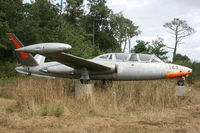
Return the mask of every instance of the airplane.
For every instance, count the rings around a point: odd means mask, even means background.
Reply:
[[[13,33],[9,33],[8,36],[11,43],[12,48],[16,54],[17,58],[22,65],[23,66],[16,67],[16,71],[25,74],[42,77],[54,78],[58,77],[76,79],[80,79],[81,84],[88,84],[90,80],[102,80],[105,84],[105,81],[122,81],[143,80],[147,80],[164,79],[180,77],[180,80],[176,83],[180,86],[184,86],[184,80],[186,76],[192,73],[192,69],[182,66],[174,64],[166,63],[161,60],[156,56],[152,54],[125,53],[109,53],[98,56],[92,59],[86,59],[69,54],[65,52],[72,48],[69,44],[59,43],[42,43],[30,45],[24,47],[17,37]],[[45,57],[54,61],[51,62],[45,62]],[[32,54],[35,54],[34,58]]]

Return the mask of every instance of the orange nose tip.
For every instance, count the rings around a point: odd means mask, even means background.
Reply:
[[[176,73],[166,74],[165,76],[166,80],[167,78],[171,78],[183,76],[190,74],[192,72],[187,71],[189,72],[180,72]]]

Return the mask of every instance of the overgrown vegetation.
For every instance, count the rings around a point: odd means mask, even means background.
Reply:
[[[101,82],[97,81],[94,82],[94,91],[91,100],[86,101],[76,100],[74,96],[74,87],[75,83],[79,82],[78,80],[52,79],[46,79],[40,78],[39,80],[35,78],[30,78],[28,79],[15,81],[16,86],[10,86],[6,91],[12,92],[9,97],[14,98],[17,102],[17,106],[14,108],[18,108],[22,114],[30,115],[55,116],[59,117],[66,114],[74,114],[79,113],[88,114],[93,113],[102,114],[125,113],[131,113],[137,111],[144,110],[148,110],[154,107],[159,109],[163,109],[169,107],[176,107],[184,104],[200,102],[198,99],[198,95],[196,98],[195,90],[191,89],[191,86],[188,86],[187,97],[180,102],[174,95],[174,88],[176,84],[174,81],[167,80],[161,81],[146,81],[114,82],[112,86],[106,86],[102,89]],[[3,85],[0,92],[3,96],[6,93]]]
[[[196,82],[192,85],[188,84],[185,98],[179,98],[175,97],[174,92],[175,80],[153,81],[146,81],[114,82],[113,86],[107,85],[102,88],[101,82],[95,80],[92,96],[87,100],[76,100],[74,93],[74,86],[79,80],[59,79],[30,78],[22,79],[9,79],[1,79],[0,82],[0,132],[30,132],[28,133],[42,132],[50,133],[51,132],[99,132],[137,132],[141,133],[149,131],[154,132],[172,132],[181,130],[199,132],[199,105],[200,101],[199,97],[200,89],[200,82]]]

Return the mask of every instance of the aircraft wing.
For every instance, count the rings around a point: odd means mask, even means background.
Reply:
[[[54,53],[42,54],[45,56],[55,61],[57,61],[68,66],[76,68],[80,68],[84,67],[88,69],[88,70],[97,71],[107,71],[113,69],[109,67],[95,62],[82,58],[61,52],[62,53]]]

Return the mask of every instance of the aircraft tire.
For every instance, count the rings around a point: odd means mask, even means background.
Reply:
[[[80,79],[81,84],[87,84],[91,81],[90,80],[86,80]]]
[[[184,80],[179,80],[177,83],[178,86],[184,86]]]

